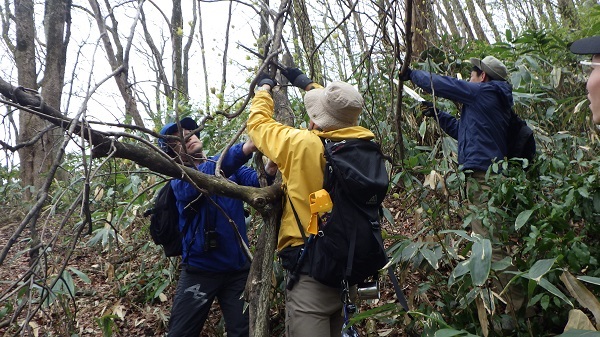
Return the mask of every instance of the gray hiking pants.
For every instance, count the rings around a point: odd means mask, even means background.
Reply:
[[[340,336],[343,323],[341,293],[339,288],[333,288],[322,284],[307,275],[299,275],[299,280],[295,284],[292,290],[286,290],[286,317],[285,324],[287,337],[319,337]]]

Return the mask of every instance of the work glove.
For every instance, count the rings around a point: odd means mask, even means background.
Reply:
[[[409,81],[411,80],[411,76],[412,70],[408,67],[405,72],[400,74],[400,80],[405,81]]]
[[[281,70],[281,74],[288,79],[289,82],[296,87],[300,88],[300,89],[304,90],[309,84],[314,82],[305,74],[301,70],[297,68],[286,68]]]
[[[271,86],[272,89],[276,84],[276,83],[270,76],[265,73],[261,72],[262,73],[258,74],[256,82],[257,82],[257,86],[260,87],[265,84],[267,84]]]
[[[435,109],[433,103],[428,101],[424,101],[420,103],[419,109],[423,115],[427,117],[431,117],[435,116]]]

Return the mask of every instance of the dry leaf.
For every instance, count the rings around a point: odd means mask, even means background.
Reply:
[[[487,316],[487,312],[484,305],[483,300],[479,295],[475,300],[477,308],[477,312],[479,320],[482,330],[483,336],[486,337],[489,335],[489,322]]]
[[[565,285],[570,294],[577,300],[580,305],[590,310],[594,316],[596,322],[597,328],[600,328],[600,303],[596,297],[577,279],[571,274],[567,271],[564,271],[560,278]]]
[[[119,319],[123,320],[125,316],[126,308],[122,305],[119,303],[112,307],[112,314],[116,315]]]
[[[113,281],[114,279],[115,273],[114,266],[110,263],[107,262],[106,273],[107,277],[107,281]]]
[[[580,310],[576,309],[569,310],[569,315],[567,325],[565,326],[564,333],[571,329],[578,330],[588,330],[595,331],[594,327],[587,316]]]
[[[29,325],[32,329],[33,335],[34,337],[38,337],[39,335],[40,328],[38,324],[35,322],[31,321],[30,320]]]

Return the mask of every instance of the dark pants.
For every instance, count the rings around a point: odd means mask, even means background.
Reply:
[[[248,275],[248,269],[236,272],[216,273],[193,270],[193,268],[183,266],[181,272],[170,317],[168,337],[182,337],[186,336],[195,337],[199,336],[205,322],[214,299],[217,298],[225,320],[226,331],[228,337],[249,336],[249,319],[248,310],[244,311],[244,301],[241,297],[243,293]]]

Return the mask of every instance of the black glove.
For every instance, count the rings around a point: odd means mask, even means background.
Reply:
[[[265,84],[267,84],[271,86],[272,89],[276,84],[276,83],[270,76],[265,73],[260,72],[262,73],[258,74],[256,81],[257,82],[257,86],[260,87]]]
[[[428,101],[422,101],[420,105],[419,109],[423,115],[427,117],[431,117],[435,116],[435,109],[433,103]]]
[[[286,68],[281,70],[281,74],[288,79],[289,82],[296,87],[304,90],[309,84],[314,82],[298,68]]]
[[[411,76],[412,70],[408,67],[405,72],[400,74],[400,80],[404,81],[408,81],[411,80]]]

